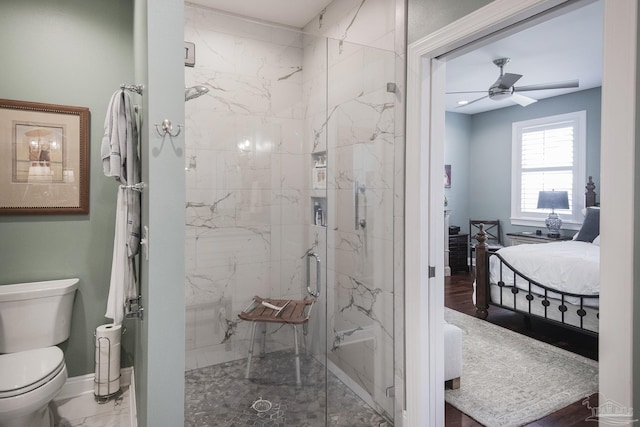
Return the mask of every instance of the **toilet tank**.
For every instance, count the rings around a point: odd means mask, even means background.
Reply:
[[[78,278],[4,285],[0,285],[0,353],[12,353],[31,349],[47,347],[61,343],[69,338],[70,332],[72,307],[79,279]]]

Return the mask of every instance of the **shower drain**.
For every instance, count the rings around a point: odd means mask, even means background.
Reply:
[[[262,397],[261,397],[253,403],[251,407],[251,408],[255,410],[256,412],[261,413],[269,411],[272,407],[272,403],[270,401],[262,399]]]

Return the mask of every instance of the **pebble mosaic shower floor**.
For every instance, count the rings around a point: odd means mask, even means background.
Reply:
[[[315,427],[325,425],[326,400],[324,382],[326,368],[309,355],[301,354],[301,386],[296,386],[293,353],[288,351],[268,353],[264,358],[254,356],[250,379],[245,379],[246,359],[197,369],[185,373],[185,427],[218,426],[256,426],[260,427],[275,426]],[[378,414],[329,371],[328,376],[328,405],[327,426],[384,426],[387,420]],[[268,401],[259,403],[253,407],[254,402],[261,399]]]

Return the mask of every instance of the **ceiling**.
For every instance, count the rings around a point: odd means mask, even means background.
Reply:
[[[496,81],[500,74],[500,70],[492,61],[499,58],[512,58],[504,68],[504,72],[524,75],[515,83],[515,87],[543,83],[547,83],[579,79],[579,87],[571,89],[528,91],[521,93],[536,100],[600,86],[602,79],[602,57],[603,45],[602,38],[603,16],[602,0],[593,3],[478,48],[446,62],[446,91],[485,91],[481,93],[446,94],[446,111],[471,114],[517,105],[512,99],[496,101],[488,98],[463,107],[458,108],[458,101],[464,100],[471,101],[486,95],[489,87]]]
[[[323,10],[323,9],[334,0],[189,0],[188,3],[204,6],[239,15],[281,24],[297,28],[302,28]]]

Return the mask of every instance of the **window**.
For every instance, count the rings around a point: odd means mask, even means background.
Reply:
[[[584,200],[586,136],[586,110],[560,115],[513,123],[512,128],[512,178],[511,221],[513,225],[544,226],[544,221],[550,210],[537,209],[538,192],[552,190],[567,191],[569,196],[569,209],[555,210],[563,220],[563,228],[578,229],[582,221],[582,211]]]

